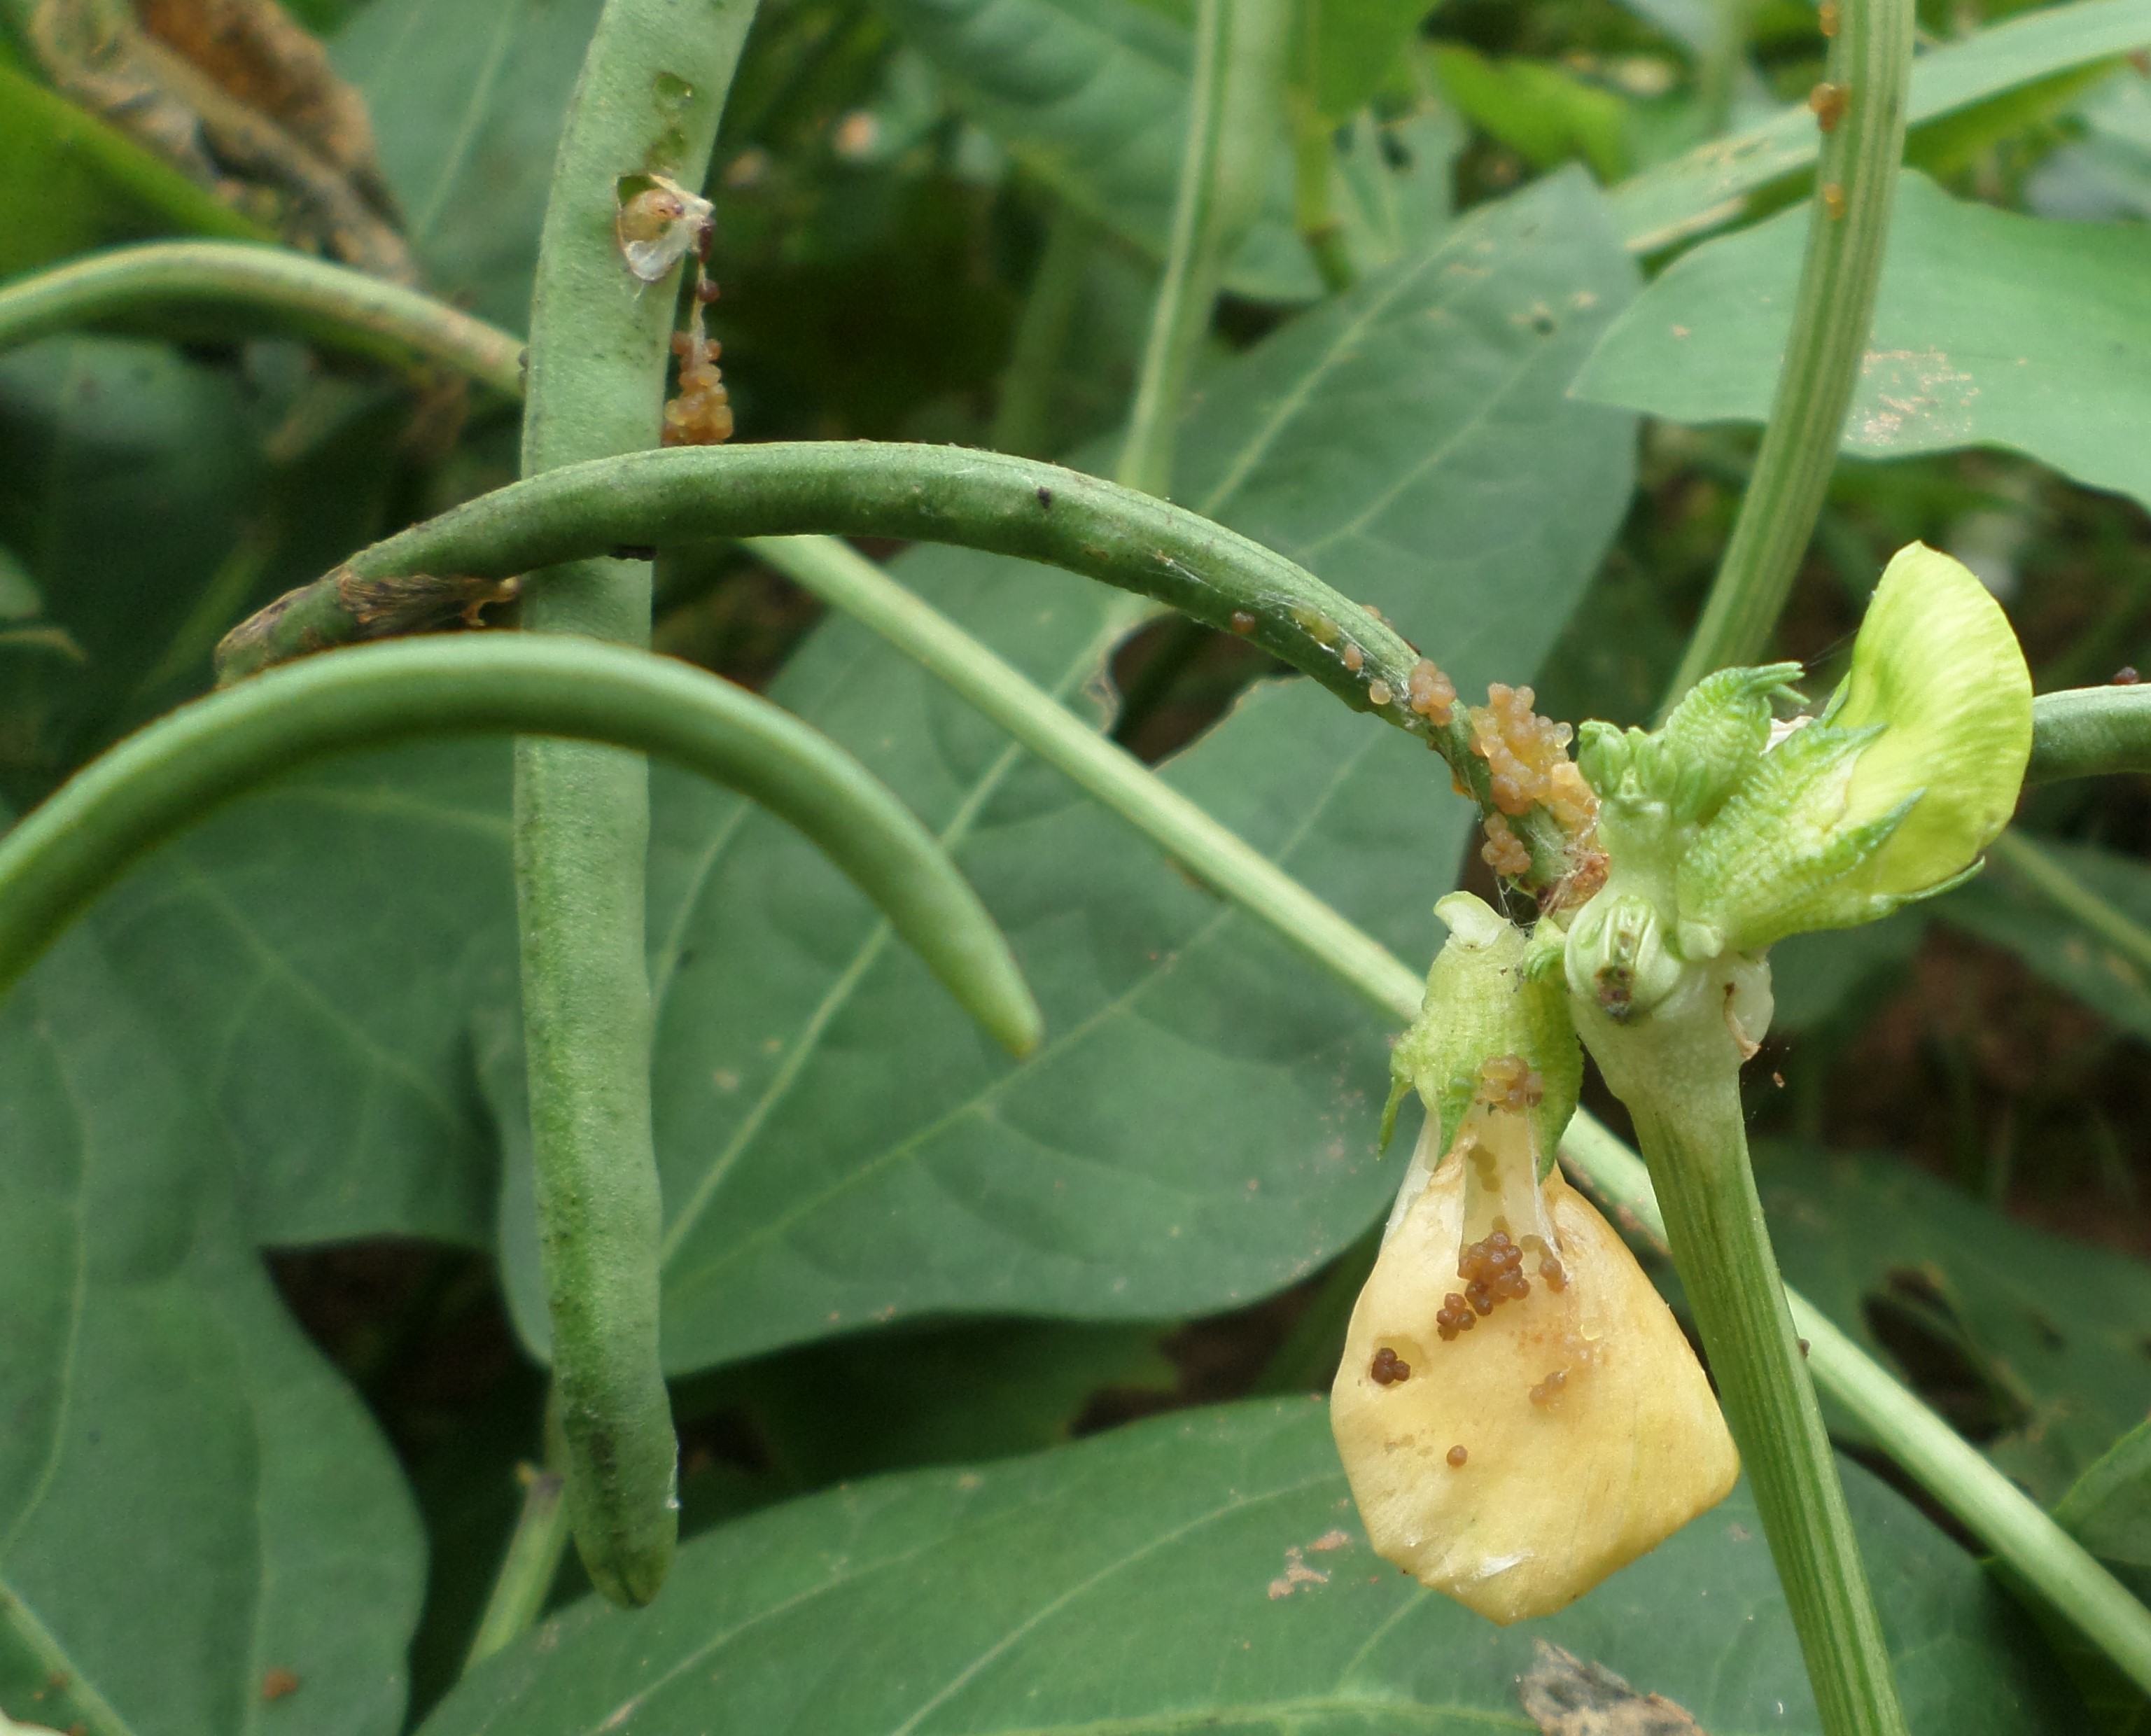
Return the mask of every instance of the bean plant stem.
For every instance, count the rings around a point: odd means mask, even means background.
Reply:
[[[563,1473],[555,1470],[524,1467],[525,1498],[465,1661],[466,1671],[512,1643],[535,1622],[555,1578],[569,1531]]]
[[[2004,832],[1988,848],[1992,859],[2058,910],[2098,936],[2138,971],[2151,973],[2151,933],[2089,886],[2037,840],[2014,830]]]
[[[659,1355],[660,1191],[650,1125],[651,1015],[645,964],[646,762],[590,743],[532,738],[517,746],[514,829],[531,1137],[569,1506],[578,1547],[595,1587],[613,1601],[638,1606],[655,1596],[668,1572],[676,1535],[676,1443]],[[521,468],[526,478],[569,463],[653,447],[659,439],[677,284],[646,284],[625,267],[615,225],[630,178],[660,175],[691,187],[702,181],[754,0],[605,0],[571,98],[553,172],[535,279]],[[524,629],[644,645],[650,631],[651,569],[647,560],[594,558],[557,564],[539,575],[522,611]]]
[[[683,541],[829,530],[949,542],[1060,565],[1165,603],[1212,626],[1237,633],[1307,671],[1356,709],[1367,710],[1430,741],[1485,813],[1494,812],[1486,762],[1471,751],[1471,731],[1460,706],[1439,723],[1410,708],[1411,679],[1420,655],[1394,630],[1282,555],[1211,521],[1155,498],[1064,468],[999,454],[943,447],[823,442],[650,452],[572,467],[502,488],[364,550],[316,585],[273,606],[311,637],[287,645],[244,623],[219,653],[224,680],[265,659],[309,649],[348,585],[416,572],[506,575],[625,544],[657,547]],[[1552,817],[1536,807],[1511,823],[1534,855],[1534,879],[1543,884],[1566,871],[1565,835]]]
[[[1913,0],[1842,0],[1840,31],[1828,59],[1828,89],[1842,94],[1842,108],[1824,142],[1789,344],[1756,464],[1700,621],[1668,691],[1665,711],[1700,677],[1722,667],[1760,660],[1798,570],[1825,497],[1867,338],[1883,262],[1904,134],[1915,24]],[[1826,115],[1840,99],[1823,99]]]
[[[2038,696],[2033,702],[2034,736],[2026,784],[2036,785],[2071,778],[2124,772],[2151,772],[2151,685],[2073,689]]]
[[[1632,1113],[1663,1210],[1670,1247],[1774,1554],[1827,1736],[1906,1736],[1890,1663],[1811,1379],[1805,1369],[1749,1165],[1738,1078],[1744,1055],[1728,1019],[1728,984],[1716,970],[1693,967],[1683,986],[1644,1019],[1618,1024],[1579,998],[1581,1030],[1608,1085]]]
[[[1260,210],[1292,8],[1286,0],[1197,0],[1188,129],[1183,148],[1169,241],[1116,477],[1126,486],[1162,497],[1169,492],[1180,414],[1196,356],[1209,326],[1225,264]]]
[[[1007,1048],[1023,1053],[1037,1041],[1040,1017],[1001,934],[943,849],[888,789],[834,742],[769,701],[686,664],[576,638],[502,634],[433,636],[315,657],[177,709],[91,763],[0,838],[0,992],[20,977],[73,918],[146,853],[223,802],[327,755],[448,732],[520,732],[604,742],[676,761],[747,796],[795,826],[874,901],[942,982]]]
[[[283,315],[309,337],[408,369],[428,363],[446,367],[512,397],[522,394],[520,340],[418,291],[276,245],[226,241],[176,241],[149,244],[90,255],[0,289],[0,350],[89,322],[163,306],[230,306]]]
[[[1064,204],[1055,208],[1049,221],[1045,245],[1030,284],[1001,382],[989,443],[999,451],[1044,457],[1049,454],[1050,418],[1055,387],[1062,376],[1071,330],[1086,275],[1097,253],[1099,234],[1091,220]]]

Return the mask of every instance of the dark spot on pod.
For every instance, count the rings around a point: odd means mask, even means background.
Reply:
[[[1447,1463],[1453,1468],[1460,1468],[1466,1463],[1468,1457],[1467,1449],[1460,1444],[1452,1446],[1448,1451],[1446,1456]]]
[[[1386,1386],[1402,1383],[1409,1379],[1411,1373],[1410,1365],[1399,1359],[1393,1349],[1386,1346],[1378,1349],[1372,1359],[1369,1371],[1370,1378],[1379,1385]]]
[[[1054,493],[1050,487],[1040,485],[1035,490],[1035,497],[1041,509],[1050,509],[1055,499]]]
[[[1234,610],[1229,619],[1232,632],[1243,635],[1253,633],[1257,625],[1257,620],[1254,615],[1246,610]]]
[[[648,561],[655,559],[659,551],[655,545],[636,544],[619,544],[614,545],[610,551],[611,557],[617,559]]]
[[[1809,1353],[1809,1343],[1806,1339],[1801,1338],[1797,1340],[1799,1350],[1804,1359]]]
[[[2124,666],[2111,677],[2110,685],[2129,686],[2139,684],[2142,679],[2138,671],[2133,666]]]
[[[1542,310],[1534,311],[1529,321],[1533,332],[1541,336],[1550,336],[1556,328],[1556,322],[1550,314]]]

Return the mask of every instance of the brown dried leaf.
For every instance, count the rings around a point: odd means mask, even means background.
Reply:
[[[415,281],[417,271],[397,226],[362,98],[336,77],[320,44],[271,0],[139,0],[139,15],[124,0],[31,0],[25,33],[44,73],[56,87],[235,206],[266,217],[290,241],[393,281]]]
[[[1525,1712],[1538,1723],[1543,1736],[1707,1736],[1685,1709],[1657,1694],[1639,1694],[1628,1683],[1599,1663],[1584,1661],[1560,1647],[1538,1639],[1533,1668],[1519,1681],[1519,1697]]]

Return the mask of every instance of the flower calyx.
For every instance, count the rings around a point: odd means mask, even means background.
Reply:
[[[1697,685],[1655,733],[1585,724],[1577,762],[1601,799],[1598,837],[1611,861],[1607,886],[1571,927],[1565,959],[1571,991],[1617,1025],[1646,1017],[1677,992],[1690,970],[1733,954],[1755,955],[1789,934],[1864,924],[1960,883],[2010,816],[2030,750],[2032,688],[2021,650],[1998,605],[1961,564],[1915,543],[1890,561],[1863,621],[1846,681],[1819,717],[1774,721],[1771,701],[1790,696],[1794,664],[1719,671]]]

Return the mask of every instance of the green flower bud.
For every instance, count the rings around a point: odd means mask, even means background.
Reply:
[[[1754,951],[1794,933],[1857,924],[1946,889],[1977,868],[1979,853],[2010,819],[2028,757],[2032,731],[2030,676],[2015,636],[1996,601],[1961,564],[1916,543],[1900,551],[1886,569],[1860,628],[1848,679],[1820,720],[1796,730],[1762,757],[1681,856],[1675,885],[1683,950],[1692,958],[1705,948]]]
[[[1540,1177],[1551,1166],[1558,1139],[1574,1111],[1582,1081],[1582,1055],[1561,984],[1537,963],[1526,935],[1473,894],[1459,892],[1445,896],[1434,908],[1451,934],[1430,971],[1420,1016],[1399,1038],[1391,1055],[1392,1087],[1379,1136],[1386,1147],[1401,1101],[1415,1089],[1421,1096],[1436,1135],[1432,1148],[1438,1154],[1453,1142],[1481,1091],[1481,1069],[1495,1058],[1516,1056],[1536,1078],[1536,1101],[1528,1115]]]

